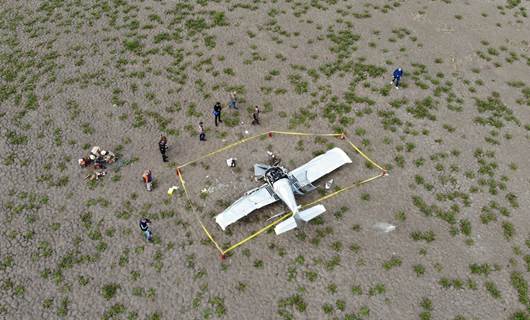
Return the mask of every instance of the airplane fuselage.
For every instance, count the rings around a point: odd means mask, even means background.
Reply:
[[[272,188],[275,193],[289,208],[295,215],[298,213],[298,207],[291,186],[290,182],[288,178],[283,178],[275,182],[274,181]]]
[[[291,182],[287,176],[286,170],[280,167],[272,167],[265,172],[265,178],[267,182],[275,193],[288,207],[295,215],[298,213],[298,208],[293,191],[291,186]]]

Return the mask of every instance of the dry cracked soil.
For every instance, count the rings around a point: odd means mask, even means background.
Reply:
[[[530,276],[530,142],[530,29],[528,0],[329,0],[250,1],[238,0],[1,0],[0,5],[0,319],[364,319],[529,320],[530,314],[529,280]],[[316,183],[318,189],[298,201],[303,204],[380,172],[342,140],[334,137],[267,135],[182,168],[192,205],[187,200],[181,185],[172,198],[165,191],[178,183],[175,167],[233,142],[270,130],[314,133],[345,133],[361,150],[388,170],[389,175],[342,193],[324,202],[328,212],[310,223],[279,237],[270,231],[228,253],[224,261],[198,224],[197,216],[224,249],[266,224],[268,218],[286,209],[280,204],[261,209],[223,232],[212,218],[246,191],[259,185],[252,177],[252,164],[267,161],[267,149],[279,155],[290,170],[334,146],[342,147],[354,161]],[[84,180],[91,170],[78,167],[77,159],[87,154],[93,144],[115,152],[120,160],[108,167],[108,175],[97,181]],[[230,92],[237,91],[239,110],[224,109],[219,127],[213,124],[212,107],[217,100],[226,105]],[[151,218],[154,243],[145,242],[137,224],[141,217]],[[161,133],[168,136],[170,162],[162,163],[157,143]],[[156,185],[152,193],[145,191],[140,175],[146,168],[152,169]],[[399,90],[390,85],[393,70],[399,66],[405,71]],[[251,125],[254,105],[261,107],[261,126]],[[207,142],[198,142],[198,121],[204,121]],[[375,227],[380,222],[397,227],[387,234]],[[239,159],[236,169],[225,166],[229,156]],[[334,178],[332,189],[324,189],[325,181]]]

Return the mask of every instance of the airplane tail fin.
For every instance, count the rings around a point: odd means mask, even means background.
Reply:
[[[275,228],[275,234],[279,235],[286,232],[296,228],[297,226],[297,220],[302,220],[300,221],[308,222],[313,219],[320,215],[326,211],[325,207],[322,205],[318,205],[302,211],[297,214],[278,224]]]

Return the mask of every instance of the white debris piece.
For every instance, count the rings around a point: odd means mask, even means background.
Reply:
[[[331,188],[332,185],[334,180],[332,179],[328,181],[327,181],[325,185],[325,189],[327,190]]]
[[[390,223],[378,222],[380,223],[376,223],[373,227],[378,230],[387,233],[393,231],[396,229],[396,226],[389,224]]]
[[[169,194],[167,195],[171,195],[169,196],[173,195],[174,192],[180,188],[177,186],[173,186],[169,188],[167,193]]]
[[[248,130],[247,130],[245,130],[245,134],[247,134],[248,136],[249,132]]]
[[[230,158],[226,160],[227,165],[230,167],[235,167],[236,165],[237,158]]]

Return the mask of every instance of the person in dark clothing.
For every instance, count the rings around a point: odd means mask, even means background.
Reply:
[[[402,68],[397,68],[393,73],[393,78],[391,82],[391,84],[395,84],[396,89],[399,89],[399,86],[400,80],[403,74],[403,72]]]
[[[199,135],[200,141],[206,141],[206,137],[204,128],[203,126],[203,122],[201,122],[203,121],[199,122]]]
[[[163,135],[162,135],[159,142],[159,149],[162,156],[163,163],[164,162],[168,162],[168,158],[166,154],[167,148],[168,150],[167,141],[167,137]]]
[[[221,117],[221,110],[222,108],[220,102],[216,102],[213,109],[213,114],[215,118],[215,126],[218,126],[218,122],[222,122]]]
[[[142,218],[139,223],[140,228],[141,230],[144,234],[146,238],[146,240],[151,241],[152,241],[152,233],[149,228],[149,224],[152,222],[150,220],[146,218]]]
[[[260,125],[259,119],[259,115],[260,111],[258,106],[255,106],[255,109],[253,113],[253,118],[252,125]]]

